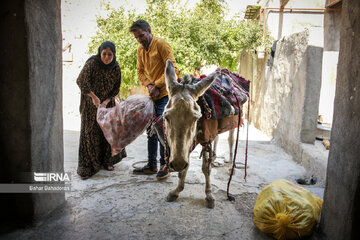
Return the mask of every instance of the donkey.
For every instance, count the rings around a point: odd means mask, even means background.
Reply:
[[[178,83],[175,74],[174,68],[171,61],[167,60],[165,71],[165,80],[169,96],[169,101],[164,110],[163,115],[167,142],[170,149],[169,167],[171,171],[178,172],[179,181],[177,186],[174,190],[170,191],[167,197],[167,201],[171,202],[177,199],[179,194],[184,188],[185,179],[189,165],[189,159],[192,148],[198,143],[196,139],[197,131],[197,125],[209,122],[210,126],[220,127],[221,123],[216,120],[202,120],[198,123],[202,115],[200,106],[197,103],[198,97],[202,95],[213,82],[220,73],[216,72],[203,79],[199,82],[195,84],[187,83]],[[206,196],[206,206],[209,208],[214,208],[215,202],[211,189],[210,178],[212,157],[211,145],[203,145],[203,155],[202,172],[204,173],[206,182],[205,190]],[[234,119],[238,119],[236,115]]]
[[[233,154],[234,139],[234,135],[235,129],[231,129],[230,131],[229,129],[229,134],[227,140],[229,148],[229,156],[228,160],[227,158],[224,159],[224,163],[227,163],[229,168],[229,175],[232,168]],[[213,147],[213,151],[216,155],[218,142],[219,140],[219,136],[216,136],[215,140],[214,141]]]

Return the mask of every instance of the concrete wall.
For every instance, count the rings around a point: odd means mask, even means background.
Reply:
[[[359,109],[360,103],[360,31],[360,1],[356,0],[344,0],[342,8],[341,34],[340,41],[340,50],[336,90],[334,116],[331,138],[332,139],[328,163],[327,178],[322,215],[320,225],[321,230],[325,233],[327,239],[337,240],[354,239],[360,239],[360,163],[359,159],[360,153],[359,143],[360,129],[360,113]]]
[[[319,32],[315,37],[324,38],[324,50],[323,61],[322,84],[320,96],[319,111],[319,115],[321,115],[324,123],[331,126],[333,114],[333,104],[335,93],[335,85],[337,61],[338,55],[340,26],[339,25],[341,12],[331,12],[312,10],[301,11],[279,10],[270,9],[266,11],[265,17],[266,28],[275,39],[280,39],[281,37],[302,31],[306,28],[317,28]],[[328,4],[330,0],[290,0],[285,6],[285,8],[312,8],[323,9]],[[280,1],[276,0],[260,0],[258,4],[265,8],[280,8]],[[334,8],[341,8],[341,4],[337,4]],[[321,33],[325,32],[324,37]]]
[[[247,79],[251,81],[253,80],[253,57],[245,52],[244,52],[240,54],[240,59],[239,57],[240,63],[239,68],[239,72],[241,72],[242,76]]]
[[[238,72],[245,78],[253,82],[256,77],[255,78],[253,77],[257,75],[252,73],[254,73],[254,66],[256,66],[256,60],[253,56],[249,54],[244,51],[245,52],[240,53],[239,60]],[[255,84],[253,88],[252,86],[250,89],[250,99],[252,103],[255,90]],[[244,115],[245,119],[247,119],[248,111],[247,107],[246,106],[243,110]]]
[[[0,131],[1,158],[0,175],[1,183],[17,183],[19,173],[36,171],[43,172],[63,172],[63,154],[61,84],[61,33],[60,0],[53,1],[31,0],[13,0],[9,1],[1,1],[1,13],[2,19],[0,25],[1,36],[0,41],[1,46],[0,55],[0,102],[1,100]],[[6,222],[8,226],[11,221],[24,224],[42,217],[65,201],[64,193],[41,193],[37,194],[23,193],[19,194],[3,193],[0,199],[1,222]]]
[[[314,143],[315,139],[320,88],[321,82],[322,50],[321,43],[317,42],[317,37],[312,37],[317,31],[305,30],[305,31],[287,36],[278,41],[274,60],[272,68],[265,66],[265,60],[257,60],[257,76],[251,85],[255,89],[251,109],[252,123],[259,129],[269,135],[274,137],[284,148],[295,155],[296,160],[300,161],[301,157],[300,142],[307,143]]]
[[[324,13],[324,51],[339,51],[340,43],[341,18],[341,11],[329,11]],[[342,4],[341,3],[333,7],[339,8],[342,8]],[[326,0],[326,5],[329,4],[330,0]]]
[[[338,57],[340,41],[341,17],[341,11],[329,11],[324,13],[324,45],[323,62],[322,85],[319,107],[319,115],[321,115],[323,119],[323,123],[331,125],[333,119],[333,115],[334,103],[337,69]],[[333,7],[337,8],[341,8],[341,2]],[[326,0],[326,5],[328,4],[330,0]]]

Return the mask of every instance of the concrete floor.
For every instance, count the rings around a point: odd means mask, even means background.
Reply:
[[[226,198],[226,189],[228,178],[226,165],[214,168],[211,175],[214,196],[216,200],[214,209],[205,208],[204,177],[201,171],[201,162],[199,155],[201,149],[197,147],[191,155],[191,162],[186,181],[185,189],[180,195],[177,201],[169,203],[165,201],[166,194],[177,185],[177,173],[172,173],[168,179],[160,182],[156,180],[155,175],[148,176],[132,175],[132,165],[136,162],[146,160],[146,136],[142,135],[127,147],[128,157],[118,164],[113,172],[102,170],[90,179],[83,181],[76,174],[79,131],[64,131],[65,171],[72,174],[72,191],[66,193],[66,203],[33,227],[16,231],[1,237],[1,239],[146,239],[245,239],[253,240],[272,239],[257,229],[252,220],[252,210],[258,194],[262,188],[279,178],[283,178],[293,181],[297,177],[307,175],[305,169],[294,162],[290,156],[251,126],[250,130],[248,162],[249,166],[247,180],[244,182],[244,169],[237,169],[229,190],[235,197],[235,202],[229,202]],[[220,136],[217,162],[223,163],[224,157],[228,157],[226,133]],[[238,161],[244,161],[245,133],[242,129],[238,153]],[[313,185],[305,187],[318,197],[323,197],[324,186]]]

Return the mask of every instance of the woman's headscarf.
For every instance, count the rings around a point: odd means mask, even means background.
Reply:
[[[101,68],[108,69],[112,69],[118,66],[118,62],[116,60],[116,51],[114,43],[113,43],[109,41],[106,41],[102,43],[98,49],[98,51],[97,55],[93,55],[90,59],[94,59],[100,63]],[[109,48],[112,52],[114,56],[112,62],[108,64],[107,65],[102,62],[101,58],[101,54],[102,50],[107,49],[105,48]]]

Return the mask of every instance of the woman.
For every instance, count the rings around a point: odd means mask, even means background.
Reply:
[[[116,59],[116,55],[115,45],[109,41],[105,41],[98,49],[98,53],[87,60],[77,79],[77,83],[81,91],[80,114],[81,112],[81,128],[79,150],[78,168],[77,172],[83,179],[87,179],[99,171],[102,167],[110,171],[114,170],[114,165],[122,160],[126,155],[125,149],[120,153],[111,158],[111,148],[104,136],[103,133],[96,120],[97,108],[101,103],[110,107],[115,106],[115,102],[114,97],[118,94],[121,82],[121,71]]]

